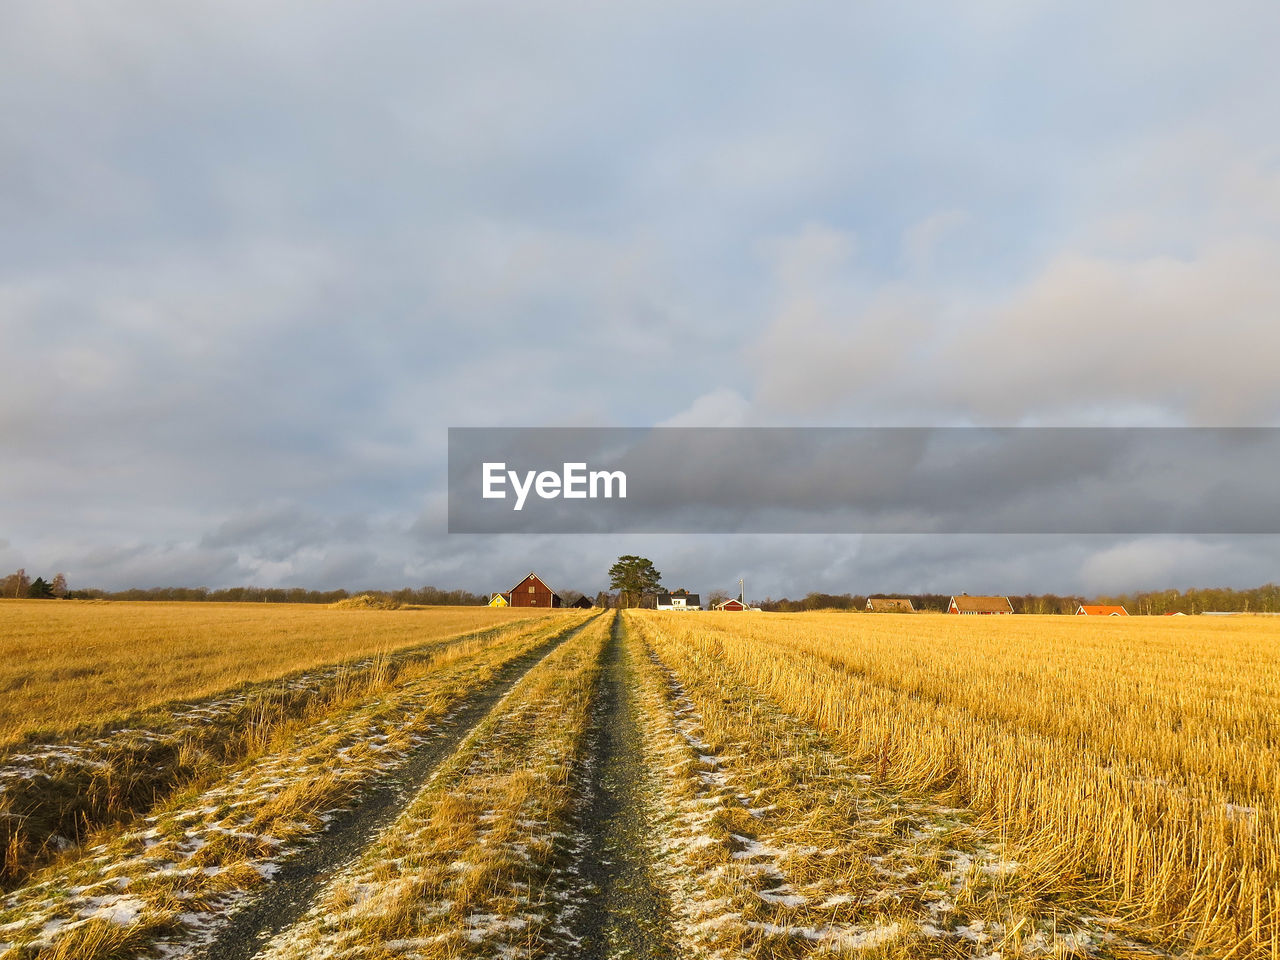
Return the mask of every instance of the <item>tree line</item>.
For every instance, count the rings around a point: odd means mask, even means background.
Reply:
[[[1280,586],[1269,583],[1252,589],[1212,588],[1193,588],[1182,591],[1176,590],[1144,591],[1089,597],[1078,595],[1037,594],[1009,595],[1015,613],[1073,615],[1081,604],[1122,604],[1131,615],[1161,615],[1171,613],[1197,614],[1207,612],[1280,613]],[[758,604],[762,609],[777,612],[794,612],[823,609],[864,610],[869,598],[898,597],[910,599],[916,610],[943,612],[948,608],[951,594],[892,594],[876,593],[864,595],[811,592],[801,599],[768,599]]]
[[[1170,590],[1139,592],[1098,597],[1097,603],[1123,604],[1131,614],[1158,615],[1177,612],[1188,614],[1196,614],[1205,612],[1280,613],[1280,585],[1269,583],[1256,588],[1241,590],[1226,588],[1194,588],[1183,591]]]
[[[69,592],[65,575],[59,572],[47,581],[42,577],[37,577],[32,581],[23,567],[16,571],[0,580],[0,597],[10,598],[57,599],[68,597]]]
[[[200,587],[158,587],[108,591],[95,588],[69,589],[64,573],[31,579],[23,568],[0,579],[0,598],[69,599],[92,599],[144,601],[304,603],[329,604],[360,593],[393,600],[405,605],[485,605],[490,595],[461,590],[446,590],[431,586],[393,590],[316,590],[244,586],[216,589]],[[1252,589],[1199,588],[1144,591],[1087,597],[1081,595],[1033,594],[1009,596],[1015,614],[1073,614],[1082,603],[1121,604],[1133,615],[1196,614],[1207,612],[1280,613],[1280,585],[1270,583]],[[650,606],[661,588],[661,575],[649,559],[626,554],[609,569],[611,592],[596,593],[596,605],[602,607]],[[910,599],[917,611],[946,611],[950,594],[863,594],[811,592],[801,599],[766,599],[757,605],[766,611],[789,612],[824,609],[863,611],[868,599],[893,596]],[[706,607],[730,596],[719,589],[706,597]],[[562,599],[567,605],[581,595],[567,590]]]
[[[22,569],[0,580],[0,597],[9,598],[150,601],[300,603],[329,604],[357,594],[368,594],[397,601],[405,605],[484,605],[489,597],[463,590],[444,590],[430,585],[417,588],[407,587],[393,591],[371,590],[350,591],[343,589],[320,591],[301,588],[268,588],[245,586],[216,589],[200,587],[169,587],[135,588],[118,591],[109,591],[96,588],[68,589],[66,578],[61,572],[48,581],[38,577],[32,581]]]

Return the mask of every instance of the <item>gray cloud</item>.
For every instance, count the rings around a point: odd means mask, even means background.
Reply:
[[[321,517],[307,514],[292,503],[239,514],[224,521],[202,538],[199,544],[201,548],[219,548],[228,547],[252,551],[256,556],[269,561],[282,561],[307,548],[362,540],[368,534],[368,523],[361,517],[350,517],[337,522],[330,522]]]
[[[1109,7],[992,2],[923,19],[906,9],[811,4],[746,12],[730,3],[583,8],[580,4],[13,3],[0,33],[0,560],[37,569],[64,566],[75,583],[439,583],[487,589],[491,573],[538,560],[567,581],[588,581],[615,547],[612,540],[446,538],[437,503],[443,489],[448,425],[673,424],[1272,423],[1278,410],[1265,358],[1272,341],[1280,181],[1268,77],[1279,15],[1273,4]],[[1094,548],[987,550],[968,541],[876,548],[906,584],[932,576],[960,542],[994,572],[1079,581]],[[798,581],[824,582],[832,568],[863,575],[855,546],[808,539],[759,547],[786,557]],[[739,548],[696,539],[642,541],[676,559],[691,586]],[[1265,570],[1254,550],[1187,551],[1170,575]],[[1099,551],[1090,576],[1124,569]]]

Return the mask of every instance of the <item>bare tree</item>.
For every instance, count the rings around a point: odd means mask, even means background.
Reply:
[[[31,582],[24,569],[20,568],[14,573],[0,580],[0,596],[14,598],[26,598],[30,588]]]

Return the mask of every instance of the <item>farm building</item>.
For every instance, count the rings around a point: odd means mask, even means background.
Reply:
[[[712,610],[729,611],[746,611],[759,612],[759,608],[750,606],[745,600],[745,583],[743,578],[739,578],[739,593],[737,597],[724,600],[720,602],[713,604]]]
[[[584,595],[569,606],[574,608],[583,609],[592,609],[595,605],[594,601]]]
[[[561,598],[532,571],[508,592],[510,607],[530,607],[549,608],[562,606]]]
[[[1166,616],[1186,616],[1185,612],[1177,611],[1172,611],[1174,612],[1169,612],[1164,615]]]
[[[912,601],[908,598],[868,598],[865,609],[869,612],[888,613],[916,613]]]
[[[506,607],[510,605],[510,600],[509,595],[501,593],[494,593],[487,604],[492,607]]]
[[[700,595],[690,593],[684,590],[678,590],[672,593],[659,593],[656,602],[656,609],[661,610],[680,611],[701,610]]]
[[[1076,616],[1128,616],[1127,610],[1122,605],[1081,605],[1076,612]]]
[[[1012,606],[1007,596],[978,596],[960,595],[952,596],[947,610],[947,614],[980,615],[990,615],[1013,614]]]

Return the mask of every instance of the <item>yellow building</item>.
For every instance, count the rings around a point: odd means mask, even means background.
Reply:
[[[491,607],[506,607],[510,605],[507,598],[503,593],[495,593],[492,596],[488,604]]]

